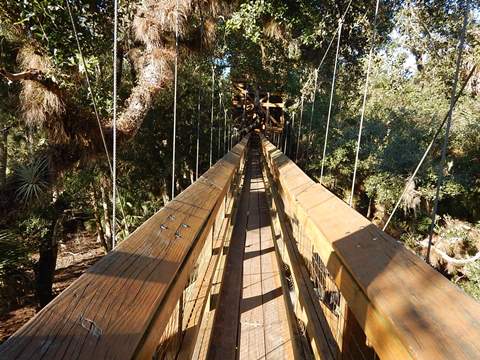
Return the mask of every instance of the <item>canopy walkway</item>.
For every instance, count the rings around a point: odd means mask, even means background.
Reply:
[[[480,355],[480,305],[419,258],[304,173],[287,157],[257,131],[246,136],[194,183],[148,220],[116,248],[91,268],[0,347],[0,359],[310,359],[478,359]]]

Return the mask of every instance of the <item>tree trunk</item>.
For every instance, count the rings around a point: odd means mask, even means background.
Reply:
[[[374,211],[373,206],[373,197],[369,197],[369,200],[367,213],[366,217],[371,220],[372,215]]]
[[[8,128],[2,130],[0,141],[0,187],[3,187],[6,183],[6,175],[8,156],[8,148],[7,144]]]
[[[107,253],[111,250],[109,243],[106,239],[104,230],[102,225],[100,213],[97,203],[98,199],[97,191],[96,193],[95,188],[96,187],[92,187],[92,191],[91,196],[93,210],[96,227],[98,239],[104,248]]]
[[[52,221],[52,225],[50,230],[42,240],[40,244],[39,253],[39,259],[36,270],[36,294],[38,305],[42,308],[50,302],[53,298],[53,283],[56,265],[58,250],[58,239],[61,233],[61,230],[65,216],[63,213],[56,220]]]
[[[161,183],[161,194],[163,202],[163,205],[166,205],[169,201],[169,197],[167,193],[167,188],[166,183],[164,178],[162,178]]]
[[[101,194],[102,204],[104,215],[105,230],[105,234],[106,242],[107,242],[110,249],[112,248],[112,227],[107,199],[107,198],[104,186],[102,186],[104,185],[100,186]]]

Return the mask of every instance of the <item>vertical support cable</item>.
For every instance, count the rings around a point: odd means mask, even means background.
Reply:
[[[220,159],[221,149],[221,114],[223,102],[223,93],[219,93],[219,107],[217,115],[218,134],[217,149],[217,160]]]
[[[113,56],[113,119],[112,123],[113,127],[113,140],[112,149],[113,153],[112,176],[112,217],[113,221],[112,226],[112,250],[116,247],[117,243],[116,230],[116,199],[117,195],[116,182],[116,161],[117,135],[116,131],[117,113],[117,46],[118,24],[118,0],[114,0],[114,23]]]
[[[295,137],[295,118],[296,112],[292,113],[292,117],[291,132],[291,140],[289,143],[289,157],[292,158],[292,150],[293,152],[292,145],[293,144]]]
[[[324,168],[328,138],[332,107],[333,99],[335,91],[336,73],[337,71],[338,57],[340,45],[342,28],[343,22],[340,18],[338,29],[338,35],[336,52],[334,68],[332,79],[331,90],[330,94],[329,107],[327,119],[325,135],[323,151],[321,167],[320,184],[322,184],[323,176],[324,172]]]
[[[465,36],[468,18],[468,1],[465,1],[464,6],[463,24],[461,32],[456,63],[456,68],[451,92],[450,105],[446,126],[444,141],[442,146],[441,155],[441,160],[438,169],[438,175],[435,199],[433,211],[431,217],[431,222],[429,230],[429,237],[426,258],[426,262],[430,264],[430,254],[436,217],[438,209],[439,198],[444,176],[444,170],[446,159],[446,154],[448,147],[449,137],[456,94],[456,90],[462,58],[464,45]]]
[[[309,142],[307,150],[307,157],[308,157],[313,141],[313,137],[312,130],[313,122],[315,107],[316,96],[318,81],[318,69],[315,69],[314,82],[314,89],[312,103],[311,110],[309,127],[308,134]]]
[[[176,4],[175,11],[176,12],[175,19],[175,50],[174,73],[174,98],[173,121],[173,130],[172,153],[172,172],[171,195],[171,199],[175,198],[175,173],[176,151],[176,133],[177,111],[177,98],[178,76],[178,19],[179,5],[178,0],[176,0]]]
[[[304,96],[302,93],[301,98],[301,106],[299,123],[298,128],[298,134],[296,150],[295,157],[295,162],[297,162],[298,158],[299,148],[301,139],[302,127],[303,112],[304,100]]]
[[[201,112],[202,90],[202,86],[199,86],[198,91],[198,95],[197,118],[196,141],[196,157],[195,172],[196,176],[195,177],[198,181],[199,173],[199,164],[200,142],[200,130]],[[201,23],[200,24],[200,52],[202,52],[203,48],[204,24],[203,14],[201,5],[199,3]],[[201,65],[200,68],[201,70]]]
[[[195,166],[196,180],[198,180],[199,174],[199,161],[200,141],[200,130],[201,110],[201,87],[199,87],[198,94],[197,116],[196,140],[196,164]]]
[[[266,119],[267,117],[266,122],[266,126],[268,126],[270,122],[270,94],[271,93],[267,92],[267,102]]]
[[[287,120],[285,123],[284,144],[283,149],[283,153],[286,154],[287,148],[288,129],[289,125],[289,121]]]
[[[377,21],[379,6],[379,0],[376,0],[376,5],[374,19],[373,28],[373,32],[370,50],[368,60],[366,79],[364,89],[363,101],[362,105],[358,136],[357,143],[355,159],[354,169],[352,181],[352,185],[349,203],[350,207],[352,207],[355,187],[356,176],[358,165],[359,154],[362,134],[364,118],[365,111],[368,92],[369,79],[370,75],[371,66],[376,36],[377,28],[376,30]]]
[[[209,162],[209,167],[213,166],[212,165],[213,151],[213,133],[214,113],[214,93],[215,87],[214,89],[215,83],[215,66],[216,65],[212,64],[212,87],[211,108],[211,112],[210,133],[210,141]]]
[[[228,145],[227,144],[227,110],[224,105],[224,145],[224,154],[228,153],[227,152]]]

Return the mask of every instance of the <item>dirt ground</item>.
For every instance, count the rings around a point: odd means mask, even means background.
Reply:
[[[71,236],[65,242],[60,245],[57,261],[57,265],[54,283],[54,292],[56,296],[65,289],[87,269],[97,261],[105,254],[101,244],[97,242],[95,237],[83,232]],[[31,294],[23,300],[26,305],[12,309],[9,313],[0,314],[0,344],[3,342],[24,324],[35,315],[36,311],[33,294]]]

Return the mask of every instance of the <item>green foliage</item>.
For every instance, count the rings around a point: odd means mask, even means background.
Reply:
[[[460,287],[461,287],[469,294],[474,298],[480,302],[480,261],[476,261],[465,266],[463,271],[468,280],[459,282]]]
[[[9,230],[0,230],[0,285],[5,281],[5,277],[9,275],[12,271],[17,270],[23,267],[24,268],[30,265],[29,250],[25,244],[16,234]]]
[[[44,158],[37,158],[27,165],[20,165],[15,169],[16,187],[16,192],[18,200],[24,204],[32,204],[41,202],[45,198],[48,181],[48,161]]]

